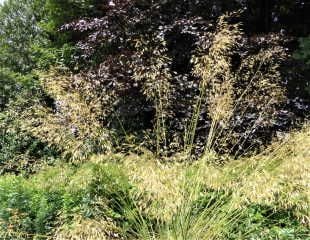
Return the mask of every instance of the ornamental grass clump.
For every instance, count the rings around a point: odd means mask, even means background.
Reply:
[[[151,36],[152,41],[144,38],[136,40],[136,48],[138,51],[133,64],[133,76],[137,83],[142,85],[142,90],[147,99],[154,102],[155,114],[155,122],[154,129],[156,140],[156,153],[159,155],[163,153],[167,150],[167,131],[169,131],[166,126],[167,119],[169,112],[169,103],[171,87],[171,83],[170,82],[172,77],[170,72],[169,65],[171,65],[171,61],[167,54],[166,43],[164,39],[156,39],[156,36]]]
[[[42,86],[44,90],[53,101],[49,104],[36,104],[22,114],[28,120],[23,124],[23,128],[37,138],[51,146],[57,149],[62,153],[63,157],[75,161],[86,159],[91,154],[110,151],[111,147],[111,143],[108,139],[109,135],[108,131],[102,126],[101,119],[103,112],[100,103],[100,97],[96,96],[94,92],[89,89],[89,84],[85,80],[77,76],[73,77],[51,70],[49,73],[41,75]]]
[[[208,154],[213,151],[236,156],[250,151],[260,145],[254,136],[259,129],[272,125],[276,109],[285,99],[284,89],[281,85],[280,63],[286,56],[284,49],[278,46],[272,47],[268,49],[261,50],[257,53],[251,53],[238,60],[235,59],[239,52],[241,47],[241,43],[244,39],[239,24],[228,24],[231,15],[224,15],[218,19],[216,31],[211,37],[207,36],[200,41],[196,55],[192,59],[194,66],[193,74],[200,79],[199,95],[196,102],[190,123],[185,134],[185,152],[190,155],[193,149],[200,120],[203,118],[203,113],[207,112],[207,116],[210,120],[210,125],[205,133],[204,153]]]

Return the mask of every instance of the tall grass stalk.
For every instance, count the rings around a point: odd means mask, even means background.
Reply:
[[[156,126],[155,124],[156,132],[156,151],[157,155],[159,155],[161,151],[162,146],[163,144],[164,152],[164,154],[167,147],[166,129],[166,125],[165,120],[166,122],[165,116],[165,112],[164,108],[163,99],[166,99],[167,97],[168,96],[164,97],[162,95],[162,91],[161,86],[157,86],[157,91],[158,93],[155,100],[156,104],[155,108],[156,110]]]
[[[218,19],[216,34],[214,34],[212,43],[210,49],[207,43],[202,42],[198,52],[198,56],[194,56],[191,61],[195,64],[193,74],[201,79],[200,88],[200,94],[194,107],[194,111],[189,126],[185,135],[185,152],[190,156],[195,138],[196,130],[201,112],[202,103],[206,102],[208,106],[209,115],[212,119],[211,128],[209,131],[206,146],[208,149],[212,144],[216,128],[219,122],[227,119],[227,117],[231,115],[230,108],[232,101],[232,89],[234,78],[230,68],[231,57],[238,45],[238,40],[240,39],[241,35],[238,24],[232,25],[228,24],[226,19],[229,15],[224,15]]]
[[[190,124],[189,125],[186,129],[185,131],[184,142],[184,151],[186,155],[186,156],[190,157],[193,147],[194,143],[195,135],[199,118],[201,110],[202,103],[205,98],[205,85],[203,84],[201,84],[200,90],[200,94],[194,106],[194,111],[190,120]]]

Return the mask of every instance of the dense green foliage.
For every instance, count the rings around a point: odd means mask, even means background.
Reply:
[[[299,49],[295,52],[294,57],[302,62],[302,68],[306,73],[306,78],[310,79],[309,78],[310,74],[310,37],[299,38]],[[310,94],[310,81],[308,80],[307,82],[306,80],[303,87],[308,94],[309,96]]]
[[[308,38],[301,38],[299,44],[300,42],[300,48],[295,54],[295,56],[296,58],[304,61],[306,65],[310,65],[310,37],[306,37]]]
[[[8,172],[18,172],[22,171],[30,172],[35,171],[37,165],[41,164],[43,158],[46,160],[53,156],[55,152],[47,148],[46,145],[21,128],[21,124],[24,120],[21,113],[26,109],[32,107],[34,103],[39,101],[42,97],[40,95],[39,87],[34,76],[30,74],[26,75],[15,73],[7,69],[2,69],[0,73],[1,87],[1,91],[0,126],[0,170],[1,174]]]
[[[27,180],[20,177],[8,176],[1,179],[0,184],[1,193],[0,194],[0,219],[0,229],[8,229],[8,239],[18,239],[19,231],[21,234],[20,239],[31,239],[31,235],[38,235],[47,236],[53,233],[60,223],[70,225],[75,218],[79,216],[83,218],[112,220],[116,222],[121,226],[124,225],[123,229],[127,228],[131,229],[134,222],[130,222],[130,217],[126,219],[124,211],[135,211],[135,207],[132,201],[133,194],[131,185],[118,167],[110,164],[104,165],[87,164],[77,169],[69,166],[62,165],[58,167],[47,170],[38,175]]]
[[[37,24],[37,21],[32,8],[31,7],[31,1],[17,1],[11,0],[4,3],[0,11],[0,47],[1,51],[0,60],[2,67],[6,66],[14,71],[21,72],[26,72],[30,70],[34,67],[34,60],[36,53],[30,47],[37,42],[40,38],[40,29]]]

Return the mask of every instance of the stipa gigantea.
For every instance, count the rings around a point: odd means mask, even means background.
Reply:
[[[210,47],[203,40],[200,44],[198,51],[199,55],[193,57],[194,69],[193,74],[200,78],[200,94],[198,97],[190,123],[185,134],[185,152],[190,155],[193,147],[198,121],[202,105],[207,101],[208,103],[208,111],[212,121],[207,140],[205,151],[209,151],[213,141],[217,127],[220,122],[224,122],[228,120],[232,113],[233,91],[234,78],[231,69],[231,58],[237,47],[242,35],[239,24],[229,24],[226,19],[229,15],[225,15],[219,18],[217,25],[217,29]]]
[[[235,73],[235,78],[238,85],[235,89],[235,98],[232,110],[235,115],[230,117],[238,116],[241,119],[254,108],[258,112],[254,123],[249,125],[243,132],[247,132],[256,131],[256,128],[261,125],[267,126],[273,119],[276,111],[276,106],[285,100],[284,90],[280,83],[281,79],[281,75],[279,71],[281,61],[287,56],[283,48],[279,47],[273,47],[261,51],[242,60],[238,69]],[[233,134],[236,129],[230,125],[226,130],[224,138],[222,135],[224,128],[220,129],[213,144],[223,145],[228,139],[233,137]],[[238,146],[239,150],[243,148],[248,137],[243,138],[239,137],[239,139],[235,139],[235,143],[228,151],[229,154],[233,154],[237,156],[240,152],[233,153],[233,149]],[[247,152],[247,150],[243,150],[243,152]]]
[[[109,131],[102,126],[100,119],[102,111],[99,103],[99,99],[94,96],[85,96],[82,89],[72,86],[74,82],[87,82],[82,79],[73,79],[72,76],[63,75],[57,70],[50,70],[50,72],[41,75],[42,84],[45,91],[55,99],[55,109],[50,108],[42,104],[37,104],[23,112],[23,116],[26,120],[22,127],[36,137],[51,146],[59,149],[63,154],[63,158],[70,158],[74,161],[84,160],[90,155],[94,153],[107,152],[111,151],[112,146],[109,140]]]
[[[156,152],[158,156],[162,151],[165,152],[167,148],[166,120],[168,115],[169,98],[170,90],[170,84],[171,76],[169,66],[171,63],[171,59],[166,54],[167,50],[166,43],[163,39],[155,39],[157,43],[155,45],[152,40],[144,39],[140,39],[136,41],[136,50],[138,48],[137,63],[133,64],[134,79],[138,82],[142,84],[143,92],[147,98],[153,101],[155,106],[155,126],[154,126],[156,138]],[[143,64],[139,64],[141,60],[144,60]]]
[[[243,148],[247,139],[247,137],[241,139],[240,134],[235,137],[236,130],[233,123],[235,117],[244,118],[246,114],[252,111],[258,112],[256,121],[253,125],[247,126],[245,131],[254,131],[259,124],[263,122],[271,122],[272,115],[275,111],[275,107],[285,99],[283,87],[280,85],[281,76],[279,71],[280,63],[286,56],[284,49],[280,47],[273,47],[263,50],[256,54],[252,54],[242,59],[240,64],[237,68],[233,66],[233,55],[238,51],[242,37],[242,33],[239,24],[229,24],[227,21],[231,15],[225,15],[219,18],[217,29],[213,36],[210,44],[206,37],[201,41],[196,55],[192,59],[194,66],[193,74],[200,79],[200,94],[198,97],[190,123],[185,134],[185,153],[189,156],[191,155],[195,139],[196,130],[202,107],[206,107],[211,123],[208,131],[204,151],[204,155],[214,151],[214,147],[221,148],[229,154],[234,154],[235,147]],[[232,145],[229,150],[224,148],[228,141]]]

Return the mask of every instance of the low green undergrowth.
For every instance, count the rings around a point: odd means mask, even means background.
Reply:
[[[229,162],[223,166],[209,164],[208,158],[216,158],[216,155],[205,155],[205,159],[193,163],[172,161],[163,162],[156,159],[153,154],[147,152],[142,155],[128,154],[95,155],[86,162],[76,164],[60,162],[54,166],[47,166],[37,173],[29,176],[4,175],[0,177],[0,239],[16,240],[35,239],[85,239],[89,240],[104,239],[143,239],[166,240],[231,239],[255,239],[259,240],[278,239],[309,239],[309,191],[308,187],[309,179],[309,128],[305,128],[297,133],[292,133],[285,142],[273,144],[268,151],[254,157]]]
[[[309,229],[298,222],[291,210],[283,209],[277,209],[273,206],[261,205],[256,204],[252,204],[247,206],[246,210],[241,218],[237,222],[237,227],[236,231],[229,234],[226,239],[255,239],[270,240],[277,239],[290,240],[298,240],[309,239]]]
[[[44,239],[49,238],[58,234],[63,236],[66,228],[73,224],[77,219],[94,220],[105,222],[107,227],[104,232],[107,236],[112,234],[117,235],[121,233],[130,235],[135,223],[131,218],[135,217],[138,212],[137,207],[134,202],[134,189],[118,166],[114,164],[85,164],[78,167],[67,165],[62,165],[50,168],[28,179],[21,177],[9,175],[1,177],[0,184],[0,219],[1,239]]]

